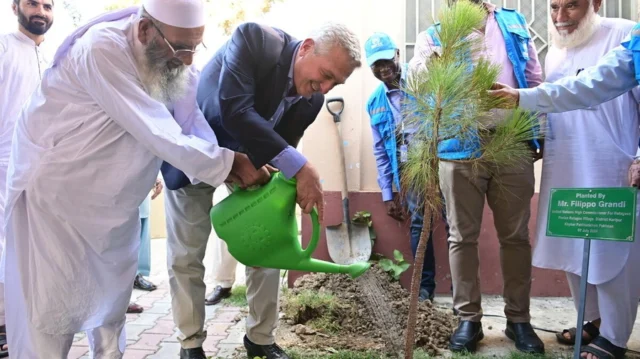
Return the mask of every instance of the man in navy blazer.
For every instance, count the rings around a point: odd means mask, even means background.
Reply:
[[[297,201],[304,213],[309,213],[316,206],[322,219],[323,199],[319,176],[316,170],[296,148],[306,129],[315,119],[324,102],[324,95],[335,86],[344,83],[354,69],[360,67],[360,44],[355,34],[340,24],[325,24],[302,42],[279,29],[254,23],[245,23],[238,27],[227,42],[220,48],[203,70],[198,88],[197,100],[207,120],[215,132],[221,146],[247,154],[256,168],[277,169],[288,178],[296,177],[297,183]],[[169,272],[174,320],[180,330],[181,358],[206,358],[201,346],[207,336],[204,328],[205,310],[205,291],[203,258],[211,228],[209,213],[215,188],[203,183],[191,184],[184,174],[167,163],[163,163],[162,171],[167,189],[166,198]],[[250,309],[244,341],[249,357],[279,359],[288,357],[275,342],[274,332],[277,325],[278,311],[279,269],[247,268],[247,297]],[[216,288],[216,296],[222,288]]]

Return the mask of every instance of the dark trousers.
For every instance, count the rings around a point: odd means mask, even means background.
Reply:
[[[410,240],[412,252],[415,260],[416,254],[421,232],[423,227],[424,219],[423,217],[424,209],[415,193],[411,193],[406,197],[407,205],[410,216]],[[431,218],[431,230],[429,234],[429,239],[426,250],[423,264],[421,282],[421,288],[426,289],[431,294],[435,293],[436,283],[435,279],[436,273],[433,238],[433,218]],[[443,205],[442,215],[445,225],[448,236],[449,228],[446,219],[446,211]]]

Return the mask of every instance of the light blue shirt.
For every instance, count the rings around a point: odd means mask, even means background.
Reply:
[[[544,83],[535,88],[518,90],[520,94],[519,106],[525,109],[545,113],[556,113],[588,108],[611,100],[635,88],[638,84],[635,74],[635,67],[632,52],[622,46],[613,49],[601,59],[596,66],[585,69],[576,76],[563,78],[553,83]]]
[[[283,151],[278,154],[275,158],[271,160],[271,164],[282,171],[286,178],[293,178],[301,168],[306,164],[307,160],[301,153],[291,146],[287,146]],[[287,111],[303,97],[298,95],[291,96],[289,94],[293,86],[293,72],[295,60],[298,50],[297,48],[294,52],[290,68],[288,74],[288,82],[285,87],[284,96],[270,121],[272,122],[274,127],[277,125]]]

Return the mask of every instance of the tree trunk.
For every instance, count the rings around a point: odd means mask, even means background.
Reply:
[[[438,175],[426,183],[423,194],[424,198],[418,200],[423,200],[423,225],[418,245],[416,251],[412,276],[410,301],[405,339],[405,359],[413,359],[413,348],[415,344],[415,331],[417,312],[418,299],[425,253],[432,228],[433,209],[440,207],[433,204],[438,203],[439,183]],[[429,165],[436,173],[439,166],[438,150],[439,126],[442,114],[442,108],[438,102],[434,118],[432,131],[431,152],[432,157],[428,159]]]
[[[415,342],[415,327],[416,323],[418,299],[420,287],[423,263],[424,263],[425,252],[429,239],[429,234],[431,231],[431,216],[432,218],[431,207],[428,205],[424,205],[424,220],[419,242],[416,251],[412,275],[410,303],[409,308],[405,341],[405,359],[413,359],[413,349]]]

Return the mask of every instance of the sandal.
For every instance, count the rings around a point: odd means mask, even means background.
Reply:
[[[556,333],[556,338],[559,343],[569,345],[575,345],[576,334],[577,328],[573,328],[562,330],[562,333]],[[592,322],[588,322],[583,325],[583,331],[588,334],[589,338],[583,338],[582,343],[586,345],[590,344],[594,338],[598,337],[600,333],[599,328],[595,326]],[[564,335],[568,332],[570,337],[568,340]]]
[[[581,353],[589,353],[593,355],[597,356],[598,359],[623,359],[627,350],[624,348],[618,347],[614,345],[609,341],[605,338],[601,336],[598,336],[592,340],[591,345],[581,347]],[[595,346],[599,348],[593,347]]]
[[[135,303],[131,302],[128,306],[126,313],[130,314],[135,313],[142,313],[144,310],[145,309],[141,306]]]
[[[0,358],[4,358],[9,356],[8,348],[7,350],[3,349],[6,344],[7,346],[6,326],[7,325],[1,325],[0,328]]]

